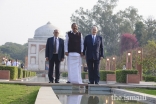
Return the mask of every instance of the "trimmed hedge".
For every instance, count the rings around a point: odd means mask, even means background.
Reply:
[[[154,82],[156,82],[156,78],[155,77]]]
[[[83,72],[81,73],[82,79],[85,79],[85,74],[88,74],[88,72]],[[67,72],[63,72],[62,75],[62,77],[68,77],[68,73]]]
[[[68,73],[67,72],[63,72],[62,75],[62,77],[67,77],[68,75]]]
[[[155,81],[156,77],[156,76],[148,75],[146,77],[145,75],[145,80],[146,82],[151,81]]]
[[[23,70],[23,78],[26,78],[27,74],[26,76],[26,70]]]
[[[27,71],[23,70],[23,78],[26,78],[26,72]]]
[[[24,78],[23,77],[23,69],[22,68],[18,68],[18,79]]]
[[[101,70],[99,71],[100,77],[101,82],[102,81],[106,81],[106,75],[109,74],[115,74],[115,72],[113,71],[109,71]],[[83,72],[81,73],[82,79],[85,79],[85,75],[89,73],[87,72]],[[68,73],[67,72],[63,72],[62,75],[62,77],[67,77],[68,75]]]
[[[29,77],[36,76],[36,72],[35,72],[24,70],[22,68],[11,66],[2,66],[4,65],[0,66],[0,70],[10,70],[10,79],[13,80],[24,78]]]
[[[82,79],[85,79],[85,75],[89,73],[87,72],[83,72],[81,73]]]
[[[100,77],[101,82],[102,81],[106,81],[107,74],[115,74],[115,72],[114,71],[106,70],[101,70],[99,71]]]
[[[116,81],[120,83],[126,83],[127,75],[128,74],[137,74],[139,72],[136,70],[116,70]]]
[[[0,70],[10,70],[10,78],[11,80],[15,80],[18,79],[18,67],[10,66],[0,66]]]
[[[142,77],[144,81],[146,76],[146,75],[143,74]]]
[[[26,77],[29,77],[29,71],[26,71]]]
[[[36,76],[36,72],[29,71],[27,70],[23,70],[23,78],[29,77]]]

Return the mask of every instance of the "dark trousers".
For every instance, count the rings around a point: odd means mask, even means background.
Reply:
[[[54,80],[53,76],[54,64],[55,66],[55,81],[59,81],[60,73],[60,62],[62,61],[59,61],[58,56],[58,54],[53,54],[53,56],[51,60],[49,60],[49,72],[48,73],[49,81],[53,81]]]
[[[89,76],[89,80],[91,84],[98,83],[100,78],[99,73],[99,63],[100,61],[99,60],[89,59],[88,61],[87,59],[88,72]]]

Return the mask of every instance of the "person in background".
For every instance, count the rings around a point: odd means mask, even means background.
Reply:
[[[6,62],[3,58],[2,61],[2,65],[6,65]]]
[[[13,66],[17,66],[18,68],[19,64],[18,59],[17,59],[13,62]]]
[[[9,59],[6,64],[6,66],[11,66],[11,60]]]
[[[24,64],[22,62],[21,64],[21,68],[23,69],[24,68]]]

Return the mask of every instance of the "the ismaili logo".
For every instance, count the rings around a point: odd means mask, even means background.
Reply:
[[[137,96],[131,95],[133,96],[126,95],[124,94],[123,96],[119,96],[115,94],[111,96],[112,100],[132,100],[139,101],[146,100],[146,96],[144,95],[135,95]]]

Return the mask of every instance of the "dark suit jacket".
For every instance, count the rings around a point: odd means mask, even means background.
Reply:
[[[49,60],[51,60],[53,56],[53,50],[54,38],[52,37],[47,39],[46,48],[45,57],[48,57]],[[65,58],[64,57],[64,40],[60,38],[59,39],[59,45],[58,54],[58,58],[61,62],[61,59]]]
[[[96,38],[94,44],[93,43],[92,39],[92,35],[88,35],[85,37],[84,44],[84,48],[83,53],[86,57],[87,60],[91,59],[100,60],[100,57],[104,57],[103,52],[103,46],[102,37],[98,35],[96,35]]]

